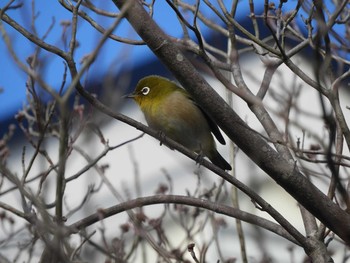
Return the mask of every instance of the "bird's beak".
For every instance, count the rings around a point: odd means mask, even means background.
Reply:
[[[120,98],[124,98],[122,99],[127,98],[135,98],[135,94],[131,93],[129,94],[124,95]]]

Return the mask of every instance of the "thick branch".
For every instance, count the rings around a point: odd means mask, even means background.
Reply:
[[[181,52],[169,39],[147,13],[138,1],[134,1],[134,3],[126,13],[126,18],[149,47],[168,68],[193,97],[211,116],[228,136],[261,168],[308,210],[346,242],[350,245],[350,216],[324,194],[295,169],[295,164],[287,161],[272,148],[268,144],[268,143],[249,127],[245,123],[208,84]],[[129,1],[123,0],[112,0],[120,8]]]

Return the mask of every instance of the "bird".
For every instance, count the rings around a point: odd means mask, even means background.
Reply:
[[[216,149],[216,145],[212,133],[220,143],[224,145],[225,141],[218,127],[206,112],[193,100],[188,92],[174,82],[166,78],[155,75],[151,75],[140,79],[132,93],[125,96],[132,99],[137,103],[144,115],[147,123],[150,128],[157,130],[162,134],[171,139],[181,144],[190,150],[202,156],[206,156],[212,163],[224,170],[232,170],[231,166],[220,154]]]

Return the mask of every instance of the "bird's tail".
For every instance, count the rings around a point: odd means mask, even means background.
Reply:
[[[232,170],[232,168],[228,162],[221,156],[219,152],[215,150],[215,152],[210,155],[212,156],[208,156],[209,160],[214,164],[224,170]]]

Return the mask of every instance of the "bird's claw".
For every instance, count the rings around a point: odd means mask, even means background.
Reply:
[[[198,164],[200,167],[202,165],[204,158],[205,157],[202,152],[199,152],[195,159],[197,165]]]
[[[160,146],[162,146],[165,141],[166,143],[166,137],[163,131],[159,131],[158,133],[158,137],[160,141]]]

